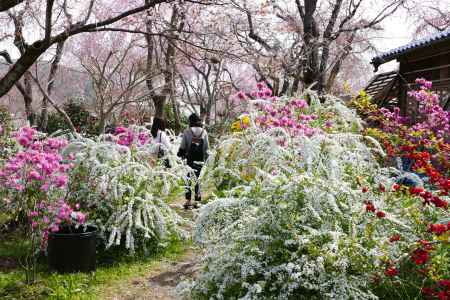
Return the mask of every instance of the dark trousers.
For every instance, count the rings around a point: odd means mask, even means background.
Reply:
[[[194,171],[196,183],[195,186],[195,201],[201,201],[200,187],[198,182],[198,178],[200,175],[202,166],[201,166],[194,164],[189,164],[189,165]],[[191,174],[189,174],[187,186],[186,184],[186,192],[185,194],[186,200],[190,201],[191,199],[192,193],[191,189],[192,181]]]

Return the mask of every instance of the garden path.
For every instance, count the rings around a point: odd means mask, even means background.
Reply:
[[[184,280],[195,276],[198,266],[198,262],[196,253],[197,251],[194,246],[189,246],[184,254],[180,256],[174,261],[166,260],[159,262],[144,276],[132,278],[117,284],[101,298],[112,300],[181,300],[176,294],[176,286]],[[171,204],[178,212],[186,218],[192,220],[195,212],[190,211],[186,212],[182,208],[183,199],[180,199]],[[193,228],[185,228],[191,232]]]

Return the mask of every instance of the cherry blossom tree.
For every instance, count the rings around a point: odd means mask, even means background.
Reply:
[[[115,1],[112,4],[111,1],[93,0],[86,1],[72,0],[48,0],[44,1],[30,0],[26,3],[32,12],[39,12],[30,16],[26,15],[27,19],[23,21],[24,25],[31,26],[27,30],[33,31],[33,35],[34,39],[28,39],[23,35],[13,39],[18,40],[23,46],[23,50],[20,54],[19,58],[14,62],[6,73],[0,80],[0,96],[5,95],[22,77],[38,59],[42,55],[53,46],[66,41],[71,37],[81,33],[94,32],[101,28],[122,22],[126,22],[127,18],[136,14],[142,13],[160,3],[173,1],[169,0],[149,0],[144,3],[137,3],[137,1],[129,0]],[[7,59],[11,57],[6,49],[1,52],[2,56]],[[4,10],[14,7],[14,3],[6,4],[1,8]],[[19,1],[6,1],[9,2],[21,2]],[[65,15],[65,19],[60,17]],[[25,4],[15,6],[18,7]]]
[[[415,1],[408,7],[411,15],[417,19],[417,24],[416,35],[419,37],[425,36],[433,33],[440,32],[444,31],[450,28],[450,1],[428,0],[424,0],[422,1]]]
[[[126,111],[126,107],[133,104],[148,102],[149,94],[145,87],[145,83],[148,78],[144,65],[144,61],[145,53],[139,43],[139,36],[132,35],[128,33],[120,32],[110,32],[106,33],[102,32],[83,36],[76,39],[77,43],[73,45],[72,53],[85,72],[88,74],[91,94],[85,95],[88,100],[89,105],[98,117],[100,131],[103,131],[107,123],[118,117],[120,113]]]
[[[343,61],[356,50],[360,52],[362,47],[356,46],[361,36],[370,36],[370,32],[380,29],[381,22],[391,15],[404,4],[406,0],[389,0],[379,1],[379,5],[368,8],[371,1],[367,0],[360,0],[356,1],[346,0],[321,1],[317,0],[301,0],[287,1],[260,1],[256,2],[240,1],[232,1],[234,10],[230,17],[239,21],[235,23],[237,37],[239,41],[253,57],[253,64],[261,80],[265,81],[277,95],[286,94],[294,94],[299,88],[301,84],[305,87],[313,85],[321,94],[331,87],[333,82],[340,70]]]

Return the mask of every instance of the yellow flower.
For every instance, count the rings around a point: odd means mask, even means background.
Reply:
[[[236,121],[232,123],[231,127],[231,131],[233,132],[237,132],[241,131],[241,128],[240,121]]]
[[[232,123],[231,127],[231,131],[234,132],[239,132],[246,128],[248,128],[250,125],[250,121],[251,123],[250,117],[247,115],[245,115],[238,120]]]
[[[246,116],[243,116],[241,120],[243,125],[248,126],[246,127],[250,126],[250,117],[248,115],[244,115]]]

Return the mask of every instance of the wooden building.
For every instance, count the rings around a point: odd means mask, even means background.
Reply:
[[[376,75],[370,82],[366,88],[366,92],[371,95],[374,102],[381,106],[386,107],[399,106],[403,115],[415,116],[418,105],[414,100],[407,96],[407,92],[416,87],[415,78],[424,78],[433,82],[433,90],[437,92],[441,95],[441,104],[445,109],[450,110],[450,102],[449,98],[450,86],[450,29],[438,34],[410,43],[406,45],[389,51],[373,58],[371,62],[375,68],[376,73],[379,66],[390,61],[395,60],[399,61],[399,67],[397,71],[389,72]]]

